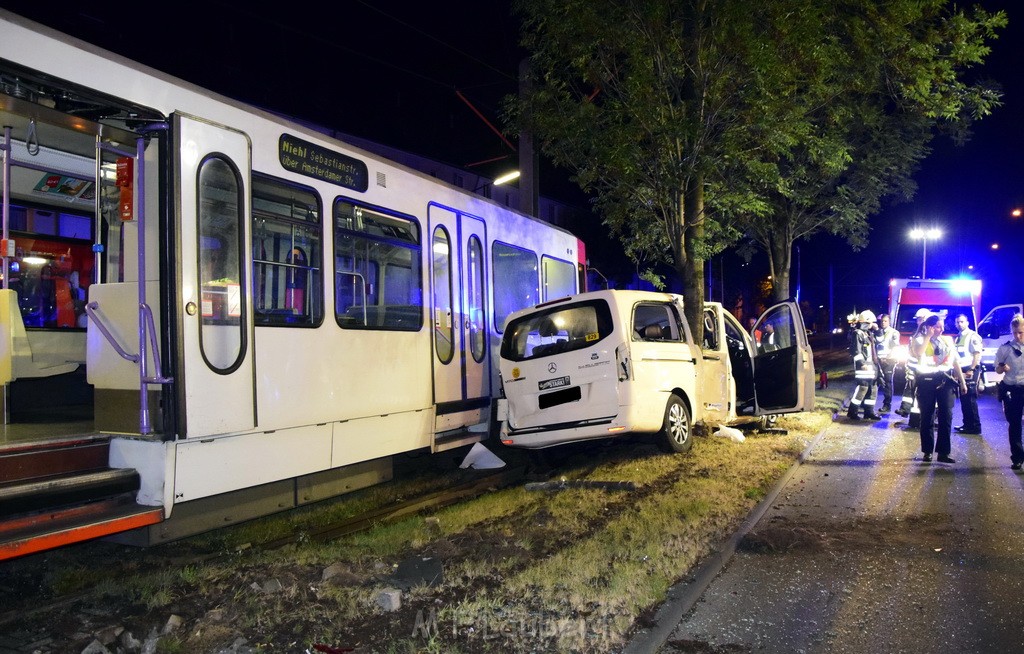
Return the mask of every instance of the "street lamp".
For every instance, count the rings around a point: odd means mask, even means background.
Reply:
[[[496,186],[500,185],[505,184],[519,178],[521,175],[520,171],[514,170],[498,177],[494,180],[493,184]]]
[[[909,233],[910,238],[916,240],[921,239],[923,248],[922,259],[922,273],[921,278],[926,280],[926,266],[927,240],[938,240],[942,235],[942,231],[937,228],[913,228]]]
[[[473,191],[474,192],[478,191],[486,186],[490,185],[497,186],[505,184],[519,178],[521,174],[517,169],[513,171],[509,172],[502,175],[490,182],[485,182],[477,186]]]

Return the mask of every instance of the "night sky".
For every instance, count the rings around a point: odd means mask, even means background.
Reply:
[[[107,3],[100,5],[4,1],[4,8],[196,84],[252,104],[473,170],[489,178],[517,165],[516,154],[487,124],[500,128],[500,98],[518,90],[517,69],[525,54],[518,46],[518,24],[508,13],[509,1],[384,4],[347,0],[334,3],[288,2],[262,13],[251,3],[214,1],[201,4],[204,14],[176,12],[173,4]],[[980,0],[982,7],[1008,10],[1010,24],[998,40],[981,75],[997,80],[1004,88],[1004,105],[976,126],[973,138],[961,148],[940,137],[933,142],[933,152],[915,177],[920,189],[912,201],[887,207],[872,222],[869,247],[856,253],[838,239],[822,236],[801,244],[799,258],[794,254],[793,280],[800,279],[801,298],[828,307],[830,299],[837,319],[856,308],[884,309],[888,278],[921,275],[922,245],[906,237],[911,226],[942,227],[945,237],[928,245],[927,270],[929,278],[968,274],[983,279],[982,310],[1000,303],[1024,300],[1024,284],[1016,281],[1024,268],[1024,218],[1012,219],[1010,211],[1024,204],[1024,168],[1020,155],[1024,141],[1021,37],[1024,13],[1006,0]],[[757,256],[748,266],[730,251],[712,262],[714,299],[730,298],[739,291],[751,297],[755,279],[768,273],[765,259]],[[541,163],[540,193],[582,205],[586,200],[566,179],[566,175]],[[590,234],[592,253],[611,269],[630,269],[611,260],[610,246]]]

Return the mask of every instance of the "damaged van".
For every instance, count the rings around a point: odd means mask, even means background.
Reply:
[[[559,299],[511,314],[506,323],[500,348],[500,376],[502,396],[498,401],[501,441],[508,446],[537,449],[590,439],[601,439],[626,434],[658,434],[659,444],[669,452],[690,450],[693,424],[733,425],[814,408],[814,372],[812,355],[800,311],[794,302],[779,303],[764,312],[750,333],[718,302],[705,302],[702,343],[695,343],[684,317],[682,295],[644,291],[602,290]]]

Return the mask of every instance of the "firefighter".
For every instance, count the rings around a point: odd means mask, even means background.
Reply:
[[[978,333],[970,329],[967,314],[959,314],[956,319],[955,324],[959,332],[955,342],[958,360],[966,382],[967,392],[961,395],[960,400],[963,422],[956,430],[965,434],[980,435],[982,430],[978,408],[979,381],[982,370],[980,366],[983,347],[982,339]]]
[[[893,393],[893,377],[896,364],[895,351],[899,344],[899,333],[890,324],[890,320],[888,314],[882,314],[878,316],[879,326],[873,335],[875,347],[879,362],[879,393],[882,399],[881,413],[885,414],[890,413]]]
[[[847,416],[853,420],[878,420],[879,416],[874,412],[874,388],[878,375],[879,365],[872,332],[877,329],[875,315],[868,309],[856,316],[857,326],[851,335],[850,348],[854,363],[856,385],[850,398]]]
[[[908,428],[917,428],[920,424],[920,411],[916,397],[916,378],[917,360],[915,353],[914,340],[921,331],[921,326],[925,319],[932,313],[929,309],[921,308],[915,313],[916,327],[915,333],[910,339],[908,360],[905,365],[905,384],[900,407],[895,413],[908,418]],[[923,346],[923,340],[919,345]]]

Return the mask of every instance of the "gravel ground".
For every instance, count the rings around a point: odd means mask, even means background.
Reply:
[[[875,424],[850,422],[841,413],[740,546],[734,557],[677,626],[660,652],[991,652],[1024,651],[1024,631],[1019,622],[1019,600],[1024,590],[1024,475],[1011,472],[1005,422],[995,398],[989,393],[980,399],[984,436],[953,436],[953,465],[922,462],[917,431],[905,429],[905,420],[893,414]],[[848,379],[829,384],[828,395],[844,396],[851,387]],[[956,407],[953,424],[959,424],[960,412]]]

